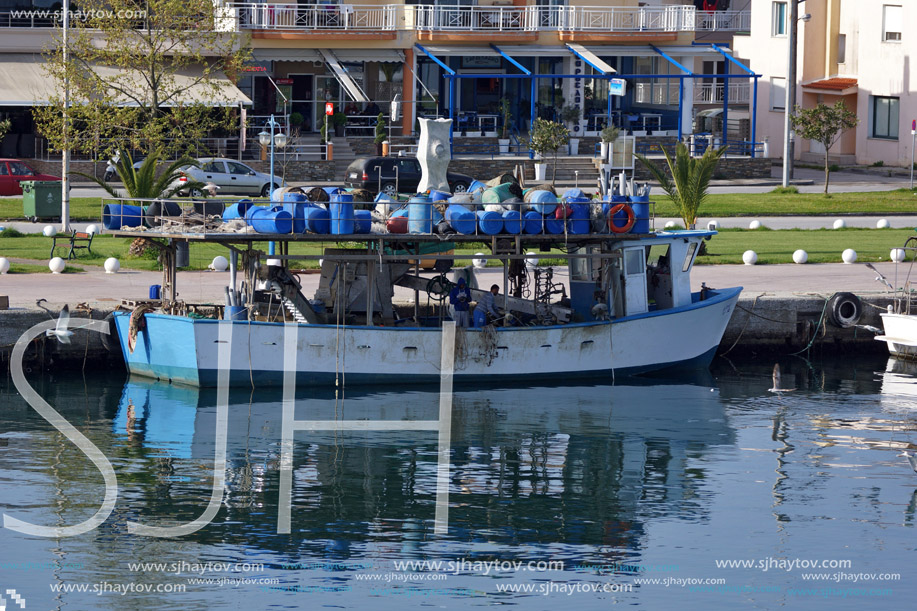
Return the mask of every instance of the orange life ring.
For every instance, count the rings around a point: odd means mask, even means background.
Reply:
[[[632,207],[625,203],[619,203],[610,209],[608,219],[609,229],[615,233],[627,233],[633,228],[636,218]],[[625,211],[627,215],[627,222],[622,226],[617,226],[614,222],[614,216],[621,210]]]

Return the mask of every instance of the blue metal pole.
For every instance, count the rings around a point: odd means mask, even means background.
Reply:
[[[277,124],[274,115],[272,114],[268,123],[268,125],[271,131],[270,146],[270,160],[269,191],[268,196],[272,200],[274,171],[274,131]],[[275,255],[275,251],[276,247],[275,242],[271,241],[268,245],[268,255]]]
[[[729,73],[729,62],[725,62],[724,87],[724,98],[723,121],[723,140],[722,142],[724,146],[728,146],[728,111],[729,89],[730,76]]]
[[[531,138],[531,132],[534,127],[534,123],[537,116],[536,112],[537,86],[537,77],[531,77],[531,89],[530,112],[530,120],[529,135]],[[529,154],[530,159],[534,157],[533,153],[530,149]]]
[[[679,78],[679,103],[677,127],[678,133],[678,139],[680,142],[683,134],[683,100],[685,91],[684,82],[684,76]]]

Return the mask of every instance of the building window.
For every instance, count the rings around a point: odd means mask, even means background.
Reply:
[[[871,112],[872,116],[871,127],[871,137],[898,140],[899,109],[899,98],[895,97],[891,97],[871,96]]]
[[[903,21],[902,7],[894,5],[883,5],[883,41],[893,41],[900,42],[902,38],[901,32]]]
[[[773,2],[772,17],[772,36],[786,36],[787,14],[787,2]]]
[[[786,93],[786,79],[782,77],[771,77],[770,98],[770,106],[771,110],[780,111],[785,111]]]
[[[837,44],[837,64],[844,64],[846,56],[846,34],[839,34]]]

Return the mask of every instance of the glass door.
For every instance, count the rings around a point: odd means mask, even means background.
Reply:
[[[342,88],[334,76],[322,75],[317,75],[314,80],[315,84],[313,132],[319,132],[324,121],[325,115],[325,102],[333,102],[335,105],[335,112],[343,108],[342,104],[344,100]],[[329,137],[333,132],[333,128],[329,121]]]

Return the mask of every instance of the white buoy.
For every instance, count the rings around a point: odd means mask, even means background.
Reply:
[[[218,272],[222,272],[227,270],[229,266],[229,263],[226,257],[219,255],[215,256],[211,264],[212,269]]]
[[[803,264],[807,263],[808,255],[806,251],[801,249],[799,249],[793,252],[793,261],[797,264]]]
[[[58,274],[63,272],[66,266],[65,262],[62,258],[58,257],[53,257],[49,262],[49,268],[54,274]]]
[[[852,249],[845,249],[842,254],[842,259],[845,264],[851,264],[857,261],[857,253]]]
[[[842,229],[846,228],[846,222],[842,219],[838,219],[834,221],[833,226],[834,229]]]
[[[890,227],[890,222],[886,219],[879,219],[876,224],[877,229],[885,229]]]
[[[756,220],[754,220],[749,223],[749,228],[750,230],[754,230],[758,229],[762,226],[761,225],[760,221]]]
[[[57,228],[51,225],[46,225],[43,229],[43,235],[47,237],[53,237],[57,234]]]
[[[266,260],[266,266],[271,267],[271,266],[280,267],[283,265],[282,261],[283,260],[279,259],[270,258]],[[227,261],[227,265],[228,267],[228,263]]]
[[[538,266],[539,259],[536,255],[538,254],[533,251],[526,252],[526,257],[525,261],[526,267],[530,269]]]
[[[118,259],[114,257],[110,257],[106,259],[104,264],[104,268],[107,274],[113,274],[118,272],[120,268],[120,263]]]
[[[906,251],[900,248],[895,248],[890,251],[890,258],[892,262],[899,263],[905,261]]]
[[[752,250],[748,250],[743,253],[743,261],[745,265],[755,265],[758,258],[756,252]]]
[[[708,230],[713,231],[719,230],[720,224],[718,220],[712,220],[708,222],[707,226]]]
[[[90,234],[91,235],[95,235],[99,233],[99,227],[94,224],[90,224],[86,229],[86,233]]]
[[[472,261],[474,268],[484,268],[486,265],[486,260],[479,258],[473,258]],[[480,257],[484,256],[484,253],[479,252],[475,253],[475,257]]]
[[[10,263],[8,259],[0,257],[0,274],[5,274],[9,271],[10,267]]]
[[[669,221],[665,223],[664,228],[667,229],[671,229],[675,227],[676,227],[677,224],[673,221]]]

